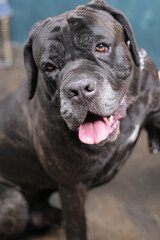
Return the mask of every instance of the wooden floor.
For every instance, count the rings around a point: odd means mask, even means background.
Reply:
[[[160,154],[156,155],[152,155],[148,153],[146,133],[144,131],[141,135],[132,155],[121,171],[113,181],[108,184],[91,191],[89,194],[86,205],[86,209],[88,226],[88,239],[91,240],[160,240]],[[9,92],[13,91],[26,76],[23,65],[22,51],[14,51],[15,62],[13,67],[6,70],[0,68],[0,97],[6,96]],[[64,240],[64,232],[62,228],[61,230],[51,231],[46,236],[30,237],[20,240]],[[53,201],[58,204],[57,196],[53,196]]]

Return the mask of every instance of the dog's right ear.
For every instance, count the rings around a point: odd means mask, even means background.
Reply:
[[[28,92],[29,100],[31,100],[34,96],[36,90],[38,78],[38,69],[35,63],[33,56],[32,48],[33,36],[33,30],[32,30],[26,43],[24,47],[24,61],[27,74],[28,80]]]

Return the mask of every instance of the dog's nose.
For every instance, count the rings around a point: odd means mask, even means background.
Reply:
[[[78,81],[72,82],[67,86],[67,95],[68,97],[73,99],[77,101],[88,100],[92,100],[96,94],[97,90],[96,87],[96,83],[92,80],[87,79],[83,79]]]

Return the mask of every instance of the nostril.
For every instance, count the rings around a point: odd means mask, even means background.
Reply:
[[[78,96],[79,95],[78,91],[74,90],[71,90],[72,94],[72,96]]]
[[[71,98],[75,97],[79,95],[78,91],[71,89],[68,91],[68,97]]]
[[[85,87],[85,89],[87,92],[91,92],[95,90],[95,86],[94,86],[89,85]]]

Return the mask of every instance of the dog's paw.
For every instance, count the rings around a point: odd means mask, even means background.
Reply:
[[[146,129],[148,133],[148,141],[149,149],[150,153],[157,154],[159,151],[160,153],[160,129],[159,129],[155,127],[150,127]]]

